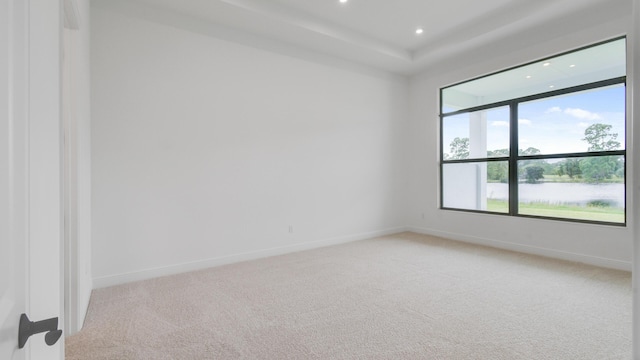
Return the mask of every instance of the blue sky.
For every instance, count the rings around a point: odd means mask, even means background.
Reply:
[[[586,128],[592,124],[599,123],[612,125],[612,132],[618,134],[617,140],[624,149],[625,105],[624,85],[617,85],[611,87],[541,100],[521,104],[519,108],[519,148],[524,149],[531,147],[538,148],[543,154],[577,152],[587,151],[588,144],[582,140]],[[486,111],[487,121],[487,150],[494,150],[508,147],[509,139],[509,112],[507,107]],[[469,137],[469,113],[445,118],[443,131],[445,152],[449,152],[449,145],[455,137]]]

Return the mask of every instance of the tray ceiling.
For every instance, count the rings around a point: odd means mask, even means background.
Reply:
[[[564,25],[568,29],[599,21],[610,21],[629,12],[631,1],[625,0],[459,0],[437,1],[413,0],[349,0],[345,3],[335,0],[93,0],[92,4],[98,7],[129,12],[155,20],[260,47],[269,47],[282,52],[293,49],[321,54],[396,73],[409,74],[473,47],[479,47],[508,36],[529,31],[538,31],[554,24],[556,31]],[[424,31],[420,34],[415,34],[418,28]]]

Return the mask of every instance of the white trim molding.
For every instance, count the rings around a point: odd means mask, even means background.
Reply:
[[[533,246],[502,241],[487,238],[471,236],[462,234],[418,227],[409,227],[408,231],[426,235],[430,235],[452,240],[518,252],[586,264],[607,268],[626,271],[631,271],[631,262],[594,256],[563,251]]]
[[[166,276],[220,266],[244,261],[253,260],[274,256],[309,250],[367,239],[375,237],[388,235],[406,231],[405,227],[399,227],[381,230],[306,242],[288,246],[270,248],[261,250],[218,257],[191,262],[162,267],[153,268],[132,272],[96,278],[93,279],[94,289],[112,286],[164,276]]]

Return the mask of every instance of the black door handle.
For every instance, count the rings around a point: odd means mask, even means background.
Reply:
[[[30,321],[26,314],[23,313],[20,318],[18,342],[19,348],[22,349],[30,336],[38,333],[47,332],[45,335],[45,341],[47,345],[52,346],[58,341],[62,334],[62,330],[58,330],[58,319],[57,317],[35,322]]]

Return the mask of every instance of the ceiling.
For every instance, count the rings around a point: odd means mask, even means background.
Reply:
[[[396,73],[409,74],[475,46],[481,46],[505,37],[562,22],[574,22],[591,23],[595,20],[609,20],[625,12],[630,0],[410,0],[349,0],[345,3],[335,0],[93,0],[92,4],[102,7],[123,9],[167,20],[173,15],[173,24],[177,26],[193,27],[197,22],[201,31],[205,23],[215,27],[212,35],[233,39],[263,47],[269,44],[280,48],[299,49],[353,62]],[[416,34],[416,28],[424,29],[421,35]]]

